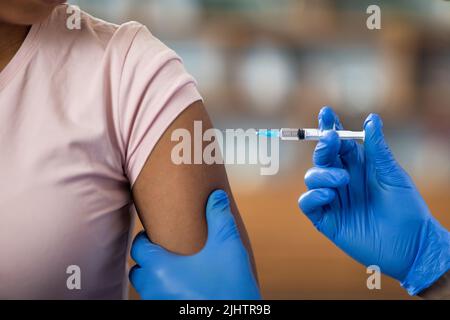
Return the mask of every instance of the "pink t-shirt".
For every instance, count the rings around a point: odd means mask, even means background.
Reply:
[[[127,289],[126,263],[132,218],[130,211],[132,204],[130,190],[152,149],[169,124],[188,106],[201,99],[193,79],[185,70],[179,57],[156,38],[141,24],[132,22],[117,26],[82,13],[81,29],[68,30],[66,4],[57,7],[46,21],[33,25],[19,51],[0,74],[0,298],[19,298],[96,299],[123,298]]]

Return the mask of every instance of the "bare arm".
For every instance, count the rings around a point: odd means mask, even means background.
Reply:
[[[193,137],[194,120],[200,120],[204,131],[212,127],[211,123],[202,102],[198,101],[189,107],[170,125],[153,150],[135,183],[132,192],[136,207],[140,218],[149,237],[152,241],[171,251],[182,254],[192,254],[199,251],[204,245],[207,235],[205,215],[205,209],[208,196],[215,189],[224,189],[230,196],[232,211],[234,215],[243,241],[254,264],[253,256],[248,236],[234,200],[232,196],[224,166],[220,164],[209,165],[205,164],[177,165],[171,161],[171,150],[178,142],[171,141],[172,130],[179,128],[189,129]]]

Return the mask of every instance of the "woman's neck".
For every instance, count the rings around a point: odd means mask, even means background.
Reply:
[[[19,49],[21,45],[25,39],[30,29],[30,26],[14,25],[0,22],[0,72],[5,67],[14,56]]]

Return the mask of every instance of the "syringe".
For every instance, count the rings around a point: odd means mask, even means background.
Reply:
[[[325,135],[328,130],[323,130],[307,128],[283,128],[279,129],[257,129],[257,135],[267,137],[274,138],[278,138],[282,140],[318,140]],[[365,136],[365,131],[360,131],[336,130],[336,132],[341,140],[348,140],[357,139],[364,140]]]

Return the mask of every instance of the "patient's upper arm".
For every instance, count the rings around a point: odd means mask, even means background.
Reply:
[[[238,224],[243,241],[252,256],[246,233],[230,191],[224,166],[220,164],[209,165],[205,164],[186,164],[176,165],[171,160],[171,153],[173,146],[180,142],[171,141],[172,130],[179,128],[184,128],[189,130],[193,136],[194,119],[202,121],[203,130],[211,129],[211,124],[202,102],[198,101],[183,111],[164,133],[151,153],[139,175],[132,189],[133,198],[140,218],[148,235],[152,241],[171,251],[183,254],[191,254],[200,250],[204,244],[207,236],[207,230],[205,216],[205,209],[208,196],[214,190],[220,188],[226,190],[230,196],[232,210]]]

